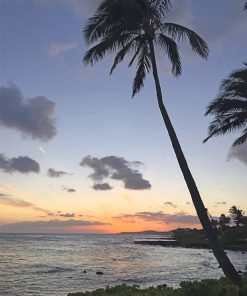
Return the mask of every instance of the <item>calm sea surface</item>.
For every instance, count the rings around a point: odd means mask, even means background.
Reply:
[[[223,275],[210,250],[203,250],[175,248],[168,248],[157,246],[134,245],[133,241],[141,235],[57,235],[5,234],[0,234],[0,296],[24,296],[28,295],[37,296],[64,296],[71,292],[90,290],[99,287],[124,283],[129,284],[138,284],[142,286],[165,284],[176,286],[180,281],[219,277]],[[244,271],[247,265],[247,255],[240,252],[227,251],[228,255],[238,270]],[[96,275],[99,270],[104,275]],[[142,236],[142,238],[150,238],[150,236]]]

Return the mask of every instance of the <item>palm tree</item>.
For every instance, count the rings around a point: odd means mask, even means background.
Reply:
[[[229,209],[229,213],[230,213],[235,224],[238,229],[240,226],[244,226],[245,222],[244,219],[245,221],[244,213],[245,215],[244,211],[239,209],[239,206],[238,209],[235,205],[233,206]]]
[[[245,142],[247,138],[247,64],[243,64],[246,66],[241,69],[233,71],[227,79],[223,80],[220,87],[220,91],[218,95],[215,100],[211,102],[207,108],[206,115],[210,114],[214,116],[214,120],[210,123],[209,128],[209,136],[203,141],[205,142],[213,136],[222,135],[239,129],[243,129],[242,135],[233,142],[233,146],[241,144]]]
[[[84,37],[87,43],[93,46],[84,54],[84,63],[93,65],[100,60],[104,58],[106,54],[116,52],[115,60],[111,69],[111,73],[115,68],[127,55],[132,54],[130,59],[129,66],[136,62],[137,68],[136,74],[133,83],[133,96],[140,91],[144,84],[144,80],[147,74],[152,71],[156,88],[157,99],[159,108],[161,113],[181,169],[199,218],[212,248],[213,252],[226,276],[239,286],[241,279],[222,248],[217,239],[217,235],[215,231],[212,227],[205,207],[201,198],[195,182],[193,178],[164,104],[159,80],[156,60],[155,47],[167,54],[172,66],[172,73],[176,76],[181,75],[181,62],[177,42],[188,39],[193,51],[203,58],[207,59],[208,53],[208,47],[205,41],[193,31],[176,23],[165,22],[165,18],[171,7],[170,0],[104,0],[97,10],[94,16],[89,19],[87,24],[84,29]]]
[[[225,216],[225,214],[221,214],[219,218],[219,222],[218,223],[221,230],[224,231],[228,229],[229,229],[230,219],[230,218]]]

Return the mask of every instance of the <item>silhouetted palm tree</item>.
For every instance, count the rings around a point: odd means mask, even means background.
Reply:
[[[245,215],[244,211],[239,209],[239,207],[237,208],[236,206],[232,206],[229,210],[229,212],[231,215],[234,222],[236,226],[237,227],[244,226],[245,222],[244,219],[245,221],[244,213]]]
[[[166,15],[169,11],[171,5],[169,0],[104,0],[97,10],[94,16],[89,19],[87,24],[84,29],[84,35],[85,39],[88,44],[94,44],[86,53],[84,57],[84,63],[93,65],[107,55],[105,54],[116,52],[115,59],[111,71],[125,58],[127,54],[132,54],[129,64],[130,67],[135,61],[137,65],[137,69],[133,84],[133,96],[143,87],[146,74],[152,71],[155,83],[158,103],[164,122],[168,132],[182,172],[190,193],[199,218],[211,245],[213,252],[224,272],[235,284],[239,284],[241,279],[218,242],[216,233],[212,227],[204,205],[181,148],[177,137],[163,102],[161,88],[158,75],[155,51],[155,47],[168,55],[172,65],[172,73],[176,76],[181,75],[181,63],[177,45],[177,41],[189,40],[192,50],[203,58],[207,58],[208,54],[208,47],[205,41],[193,31],[180,25],[172,23],[165,22]]]
[[[228,78],[222,81],[220,88],[220,92],[214,101],[211,102],[207,108],[206,115],[211,114],[216,118],[209,124],[209,136],[203,141],[205,142],[213,136],[216,136],[235,131],[239,129],[243,129],[242,135],[233,142],[233,145],[241,144],[245,142],[247,138],[247,64],[245,64],[246,67],[242,69],[236,70],[230,74]]]

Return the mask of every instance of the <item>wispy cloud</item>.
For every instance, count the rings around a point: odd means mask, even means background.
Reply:
[[[73,193],[77,191],[73,188],[63,187],[63,190],[68,192],[69,193]]]
[[[214,207],[223,206],[227,204],[227,202],[225,201],[217,201],[219,202],[215,202]]]
[[[47,175],[50,177],[54,178],[58,178],[65,175],[69,175],[70,173],[63,171],[59,171],[52,168],[49,168],[47,172]]]
[[[41,208],[35,205],[34,204],[27,201],[13,198],[8,195],[2,194],[0,196],[0,204],[4,205],[13,206],[11,207],[26,208],[30,208],[36,211],[42,212],[48,215],[54,215],[49,210]]]
[[[55,42],[51,44],[50,44],[48,48],[44,51],[51,57],[55,57],[61,54],[62,53],[67,52],[71,50],[73,50],[77,48],[77,42],[63,43],[59,42]]]
[[[169,206],[173,208],[177,208],[177,205],[172,202],[167,201],[169,202],[164,202],[164,205]]]

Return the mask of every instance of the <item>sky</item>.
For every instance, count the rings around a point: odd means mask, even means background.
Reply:
[[[93,67],[83,65],[82,58],[88,47],[83,40],[82,31],[88,17],[92,16],[101,0],[1,0],[0,5],[0,157],[0,232],[113,233],[124,231],[139,231],[152,229],[164,231],[180,227],[200,227],[192,202],[177,162],[157,105],[156,95],[152,76],[146,77],[144,89],[131,100],[131,90],[136,66],[129,69],[124,63],[109,77],[113,56],[108,57]],[[213,138],[206,144],[201,143],[207,135],[207,127],[212,118],[204,116],[207,106],[217,95],[221,80],[225,78],[235,69],[241,68],[246,60],[247,36],[247,12],[243,10],[243,0],[200,1],[196,0],[174,0],[172,10],[166,19],[189,27],[198,33],[209,45],[210,53],[207,61],[201,59],[191,52],[187,43],[179,45],[182,60],[183,72],[178,79],[171,75],[171,66],[165,56],[157,53],[159,75],[165,103],[186,157],[206,207],[214,218],[223,213],[227,214],[230,207],[234,204],[247,212],[246,187],[247,156],[247,144],[231,149],[232,142],[240,133]]]

